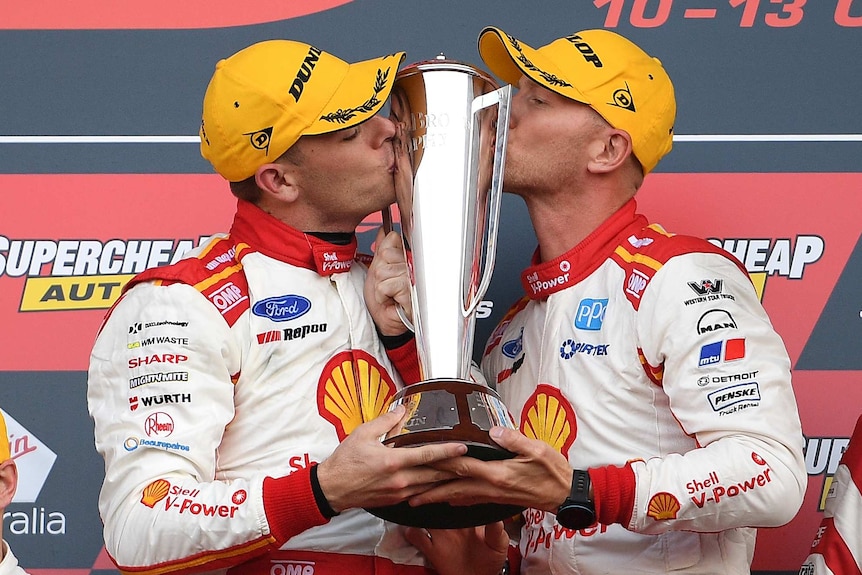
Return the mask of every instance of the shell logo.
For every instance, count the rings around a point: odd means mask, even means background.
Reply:
[[[323,370],[318,385],[318,408],[320,415],[335,426],[340,441],[344,440],[356,427],[375,418],[386,411],[396,390],[396,386],[387,371],[373,356],[362,350],[350,350],[339,353],[329,360]]]
[[[170,488],[170,484],[167,480],[159,479],[152,482],[143,489],[141,503],[148,507],[153,508],[154,505],[166,497]]]
[[[675,519],[681,507],[679,502],[676,497],[669,493],[665,492],[661,492],[654,495],[649,502],[647,510],[647,515],[658,521],[661,520]]]
[[[522,409],[520,428],[524,435],[536,439],[541,439],[559,451],[564,456],[568,457],[568,451],[576,437],[577,427],[575,413],[569,402],[563,396],[559,389],[547,384],[539,384]]]

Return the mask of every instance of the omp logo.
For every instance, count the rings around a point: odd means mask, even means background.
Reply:
[[[300,2],[285,2],[281,0],[258,0],[252,3],[230,2],[223,0],[185,0],[179,3],[172,0],[148,0],[144,2],[117,3],[113,0],[79,0],[72,2],[61,0],[42,0],[36,3],[26,2],[5,3],[0,21],[0,29],[196,29],[244,26],[291,19],[331,9],[348,3],[353,0],[304,0]]]
[[[850,437],[806,437],[804,448],[805,464],[809,476],[823,475],[823,482],[818,507],[819,511],[824,511],[826,499],[832,485],[834,475],[839,465],[842,456],[850,442]]]
[[[248,300],[248,296],[243,293],[241,289],[232,282],[228,282],[208,296],[210,300],[220,312],[223,315],[244,301]]]
[[[626,282],[625,291],[636,299],[640,299],[642,293],[651,279],[648,276],[637,270],[632,270]]]
[[[13,239],[0,235],[0,277],[26,278],[19,311],[43,311],[107,309],[117,300],[124,285],[136,274],[153,267],[174,263],[195,247],[192,240],[156,239],[130,240],[113,239],[108,241],[71,239],[61,240],[35,239]]]
[[[732,254],[743,263],[755,286],[759,297],[762,301],[767,277],[776,275],[792,279],[802,279],[805,268],[808,264],[814,263],[821,259],[825,251],[825,242],[822,237],[811,235],[799,235],[793,238],[753,239],[727,238],[725,239],[709,238],[710,243]]]
[[[271,560],[270,575],[314,575],[315,571],[314,567],[315,563],[310,561],[288,560]]]

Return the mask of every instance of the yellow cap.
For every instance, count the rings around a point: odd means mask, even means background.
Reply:
[[[201,153],[223,177],[230,181],[240,181],[252,176],[258,167],[279,157],[302,136],[324,134],[356,125],[374,116],[386,102],[399,66],[404,58],[404,52],[351,64],[308,44],[287,40],[269,40],[252,45],[217,63],[204,97],[200,131]]]
[[[506,82],[516,85],[522,74],[564,97],[592,106],[611,126],[628,132],[632,139],[634,154],[641,164],[645,173],[649,173],[672,147],[676,105],[672,82],[658,59],[650,56],[629,40],[611,31],[600,29],[582,31],[556,40],[538,49],[534,49],[495,27],[487,27],[479,34],[479,54],[492,72]]]
[[[9,442],[6,424],[2,411],[0,411],[0,464],[11,458],[10,446],[10,442]]]

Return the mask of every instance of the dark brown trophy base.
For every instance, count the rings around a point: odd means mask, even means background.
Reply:
[[[404,404],[407,410],[401,429],[388,434],[382,443],[396,447],[407,447],[450,442],[464,443],[467,447],[467,456],[486,461],[509,459],[516,456],[493,442],[488,433],[493,425],[515,428],[509,413],[496,391],[485,386],[468,381],[435,379],[412,385],[399,391],[393,398],[392,406]],[[466,506],[454,506],[444,502],[412,507],[406,502],[390,506],[366,509],[370,514],[401,525],[439,529],[454,529],[488,524],[518,515],[524,508],[519,506],[489,503]]]

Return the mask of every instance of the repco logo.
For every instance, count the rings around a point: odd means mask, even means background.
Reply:
[[[312,46],[311,46],[290,88],[289,92],[294,98],[297,104],[301,96],[306,82],[308,81],[322,51]]]

